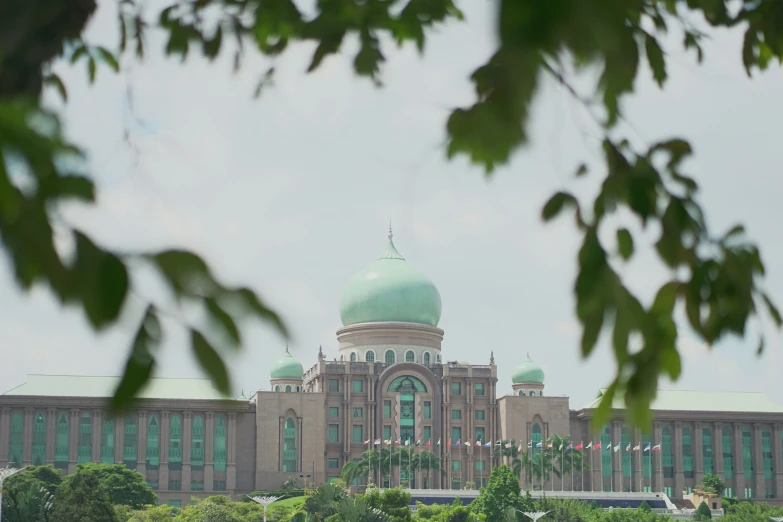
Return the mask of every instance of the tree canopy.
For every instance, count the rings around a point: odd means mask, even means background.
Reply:
[[[66,483],[75,479],[80,473],[90,473],[97,477],[103,489],[107,494],[111,503],[115,505],[125,505],[136,508],[156,503],[157,497],[147,483],[145,477],[136,471],[128,468],[123,464],[86,463],[77,465],[77,473],[66,477],[64,481]]]
[[[72,475],[58,488],[51,516],[52,522],[117,522],[118,518],[108,494],[102,484],[98,473],[92,470],[83,470]]]
[[[697,183],[683,168],[693,151],[686,138],[674,137],[639,148],[621,134],[622,100],[632,93],[645,61],[661,89],[667,84],[669,60],[659,41],[670,30],[677,29],[699,63],[703,57],[701,42],[710,35],[694,27],[697,18],[710,30],[736,28],[744,30],[740,65],[750,75],[783,58],[783,39],[778,21],[783,15],[783,6],[775,0],[612,0],[596,3],[573,0],[497,0],[496,50],[489,60],[472,74],[476,103],[454,109],[445,123],[447,157],[465,157],[489,174],[528,142],[531,110],[543,78],[553,79],[590,112],[603,129],[604,180],[593,202],[582,202],[564,189],[544,204],[541,218],[549,221],[568,210],[582,236],[575,285],[576,314],[582,328],[581,356],[591,356],[604,329],[609,329],[618,370],[603,399],[597,421],[605,418],[615,397],[622,397],[634,421],[647,423],[660,374],[677,380],[681,370],[675,309],[684,308],[684,318],[699,338],[710,345],[730,334],[745,335],[749,319],[770,320],[778,329],[783,321],[772,300],[759,286],[766,271],[759,249],[746,239],[741,225],[719,232],[709,230]],[[223,346],[241,346],[240,318],[251,316],[287,335],[288,330],[273,309],[248,287],[228,287],[215,279],[206,263],[193,253],[174,249],[157,252],[119,252],[97,244],[79,229],[67,229],[74,246],[67,257],[55,248],[53,218],[59,203],[75,200],[88,205],[96,201],[93,179],[69,167],[82,154],[61,132],[57,116],[38,106],[43,86],[51,85],[67,97],[67,90],[50,66],[67,49],[70,62],[85,64],[89,79],[95,81],[98,62],[118,71],[123,53],[140,58],[157,51],[186,60],[197,50],[210,61],[223,52],[234,52],[236,69],[249,51],[281,58],[294,43],[311,42],[316,45],[308,71],[316,70],[328,57],[341,53],[347,36],[359,38],[359,49],[352,55],[354,72],[380,85],[390,45],[414,45],[421,53],[437,25],[461,20],[464,16],[452,0],[436,0],[319,2],[309,11],[294,0],[177,0],[159,5],[126,0],[120,3],[120,33],[117,45],[93,46],[81,38],[96,3],[92,0],[60,4],[38,0],[11,3],[0,8],[0,207],[0,236],[20,287],[28,291],[35,285],[45,285],[62,304],[80,307],[96,331],[115,325],[133,286],[131,262],[151,264],[178,300],[195,303],[207,313],[203,324],[185,324],[195,358],[223,392],[231,385],[220,351]],[[630,228],[612,226],[610,217],[629,211],[642,227],[661,229],[654,251],[671,276],[648,305],[625,285],[617,268],[634,256],[638,248]],[[114,407],[125,407],[143,385],[155,367],[155,348],[164,339],[160,324],[161,304],[149,301],[131,345],[123,379],[116,392]],[[165,49],[147,49],[144,35],[152,27],[167,34]],[[274,68],[263,74],[255,93],[269,85]],[[580,87],[591,71],[599,79],[586,88]],[[577,177],[588,174],[585,166],[574,166]],[[610,241],[598,231],[612,229]]]

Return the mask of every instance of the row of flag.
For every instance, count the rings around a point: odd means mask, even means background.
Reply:
[[[403,442],[401,438],[394,440],[388,439],[382,441],[380,438],[375,440],[369,439],[364,442],[365,445],[387,445],[421,446],[421,440],[418,440],[413,444],[410,438]],[[599,451],[602,447],[602,443],[597,441],[594,445],[592,441],[585,446],[581,442],[575,446],[570,442],[566,445],[563,441],[557,449],[558,451],[581,450],[591,449]],[[644,452],[653,451],[658,451],[662,448],[660,444],[654,445],[648,442],[642,451]],[[553,449],[554,440],[548,440],[545,447],[543,442],[539,442],[535,443],[535,448],[540,449],[546,448]],[[620,444],[612,446],[611,442],[605,442],[605,449],[617,452],[622,448]],[[642,443],[636,444],[633,448],[630,442],[625,448],[626,452],[641,450]],[[507,449],[513,447],[513,443],[498,440],[494,446],[501,446]],[[488,448],[492,447],[491,442],[483,442],[479,440],[475,442],[475,447],[481,447]],[[455,447],[468,446],[474,445],[469,440],[463,443],[459,438],[455,443]],[[532,440],[527,443],[527,448],[533,448],[534,444]],[[452,444],[450,437],[445,445],[450,448]],[[423,447],[430,447],[432,441],[428,440]],[[517,450],[521,452],[524,448],[521,442]],[[437,440],[436,446],[441,446],[441,439]]]

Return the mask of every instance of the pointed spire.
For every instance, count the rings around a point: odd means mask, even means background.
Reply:
[[[494,352],[493,350],[491,351],[490,364],[494,364],[495,360],[494,359]]]
[[[388,259],[405,260],[403,256],[398,252],[393,242],[393,233],[391,225],[391,222],[390,222],[388,238],[389,242],[385,249],[377,259]]]
[[[392,223],[390,219],[389,228],[389,232],[388,237],[389,241],[392,241],[393,237],[392,227]]]
[[[323,360],[324,356],[321,344],[320,346],[319,344],[319,347],[318,358]]]
[[[289,348],[287,342],[286,345],[285,353],[290,356]]]

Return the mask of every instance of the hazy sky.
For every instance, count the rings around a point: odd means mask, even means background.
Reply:
[[[491,349],[499,366],[499,392],[509,392],[511,371],[529,353],[546,371],[546,394],[572,396],[572,408],[584,405],[610,380],[615,368],[605,341],[590,360],[580,360],[572,293],[578,237],[570,219],[547,226],[539,221],[540,208],[551,191],[564,187],[588,196],[602,172],[577,183],[571,175],[581,160],[600,167],[599,134],[588,116],[554,82],[543,82],[535,105],[531,144],[490,179],[463,159],[447,162],[443,151],[445,121],[450,109],[473,101],[468,75],[491,54],[493,17],[490,2],[462,2],[468,21],[441,27],[429,40],[424,58],[411,49],[387,48],[388,62],[383,71],[383,90],[350,74],[351,53],[329,58],[316,74],[304,74],[312,46],[295,46],[277,62],[276,86],[253,101],[254,84],[271,63],[253,55],[239,74],[231,74],[232,55],[226,51],[211,65],[196,55],[185,64],[161,57],[164,43],[158,36],[148,42],[149,57],[142,63],[126,61],[121,76],[100,67],[96,86],[87,86],[85,66],[58,65],[71,95],[63,109],[69,136],[88,149],[91,170],[100,188],[98,209],[68,208],[65,219],[87,229],[100,243],[128,250],[149,250],[171,245],[195,249],[207,258],[226,282],[250,284],[281,312],[293,329],[292,353],[308,368],[314,364],[320,344],[330,359],[337,354],[338,304],[342,284],[383,250],[390,218],[399,252],[436,282],[443,300],[444,358],[487,364]],[[703,67],[682,52],[679,34],[666,41],[671,79],[663,93],[643,68],[635,96],[626,102],[627,135],[642,144],[677,134],[691,139],[697,155],[686,167],[704,186],[702,197],[713,230],[725,230],[740,219],[760,245],[770,273],[765,286],[783,303],[783,249],[780,242],[780,130],[782,73],[776,69],[750,81],[741,66],[741,33],[713,33]],[[0,366],[0,390],[22,384],[27,373],[115,375],[120,372],[139,314],[133,300],[120,327],[95,336],[78,310],[62,310],[46,290],[20,294],[3,257],[0,266],[3,362]],[[680,331],[685,373],[671,388],[763,391],[783,403],[781,337],[771,333],[763,358],[754,358],[756,323],[747,340],[727,339],[710,352],[685,327]],[[284,351],[284,341],[263,325],[248,326],[244,351],[232,360],[235,392],[268,389],[269,365]],[[160,376],[200,376],[178,323],[166,321],[167,340],[160,355]],[[637,256],[622,274],[647,299],[667,274],[648,253]],[[115,2],[106,2],[91,23],[90,43],[116,43]],[[653,229],[637,243],[646,252],[658,233]],[[157,295],[155,286],[143,279],[139,294]]]

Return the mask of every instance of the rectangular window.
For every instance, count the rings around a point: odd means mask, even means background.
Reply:
[[[363,418],[363,408],[359,407],[354,407],[353,410],[353,417],[356,418]]]
[[[338,458],[328,458],[328,469],[339,469],[339,462]]]
[[[360,443],[360,444],[364,442],[363,437],[363,425],[352,425],[352,442],[355,443]]]
[[[475,441],[479,441],[483,443],[486,442],[485,433],[485,428],[483,427],[475,427]]]
[[[451,394],[454,395],[461,395],[462,393],[461,383],[459,382],[452,382],[451,385]]]
[[[339,417],[339,407],[329,407],[328,410],[328,417]]]
[[[147,480],[147,485],[153,490],[158,490],[159,488],[159,481],[157,480]]]
[[[383,417],[387,419],[391,418],[391,401],[389,400],[384,400],[383,405]]]
[[[363,380],[359,379],[355,379],[352,383],[352,392],[355,393],[362,393],[363,391]]]
[[[173,491],[180,491],[181,489],[181,484],[180,480],[169,480],[168,486],[168,490]]]
[[[475,420],[485,420],[485,410],[475,410]]]
[[[335,443],[339,442],[339,424],[328,424],[328,437],[327,442],[331,443]]]
[[[456,444],[456,442],[461,440],[461,427],[452,427],[451,434],[451,440],[452,444]]]
[[[479,460],[475,461],[475,470],[478,471],[485,471],[486,469],[485,464],[486,466],[486,462],[482,460]]]
[[[461,482],[460,478],[456,477],[454,477],[453,479],[452,477],[451,489],[454,490],[460,490],[461,488]]]
[[[462,411],[460,410],[452,410],[452,420],[461,420],[462,418],[462,414],[461,416]]]
[[[383,438],[384,442],[391,439],[391,425],[384,425],[383,428]]]
[[[429,401],[424,401],[423,406],[423,418],[427,419],[431,419],[431,402]]]
[[[733,497],[733,488],[727,487],[724,491],[724,496],[729,497]]]
[[[673,488],[670,486],[665,486],[664,489],[664,494],[668,496],[669,497],[671,497],[673,493]]]
[[[339,379],[329,379],[328,384],[328,391],[331,392],[339,392],[340,390],[339,381],[340,383]]]
[[[461,467],[462,462],[459,460],[453,460],[452,463],[452,470],[455,471],[461,471],[462,468]]]
[[[181,500],[177,500],[179,499],[175,500],[169,500],[168,503],[169,506],[174,507],[180,508],[181,506]]]
[[[485,394],[485,383],[475,383],[475,396],[484,396]]]
[[[752,499],[753,497],[753,488],[744,488],[744,492],[745,494],[744,498],[747,499]]]
[[[192,480],[191,483],[191,488],[190,486],[191,491],[203,491],[204,489],[204,484],[203,480]]]
[[[214,480],[213,483],[213,490],[216,491],[226,491],[226,481],[224,480]]]
[[[426,445],[427,441],[431,441],[431,426],[424,426],[423,429],[423,437],[422,443]]]

